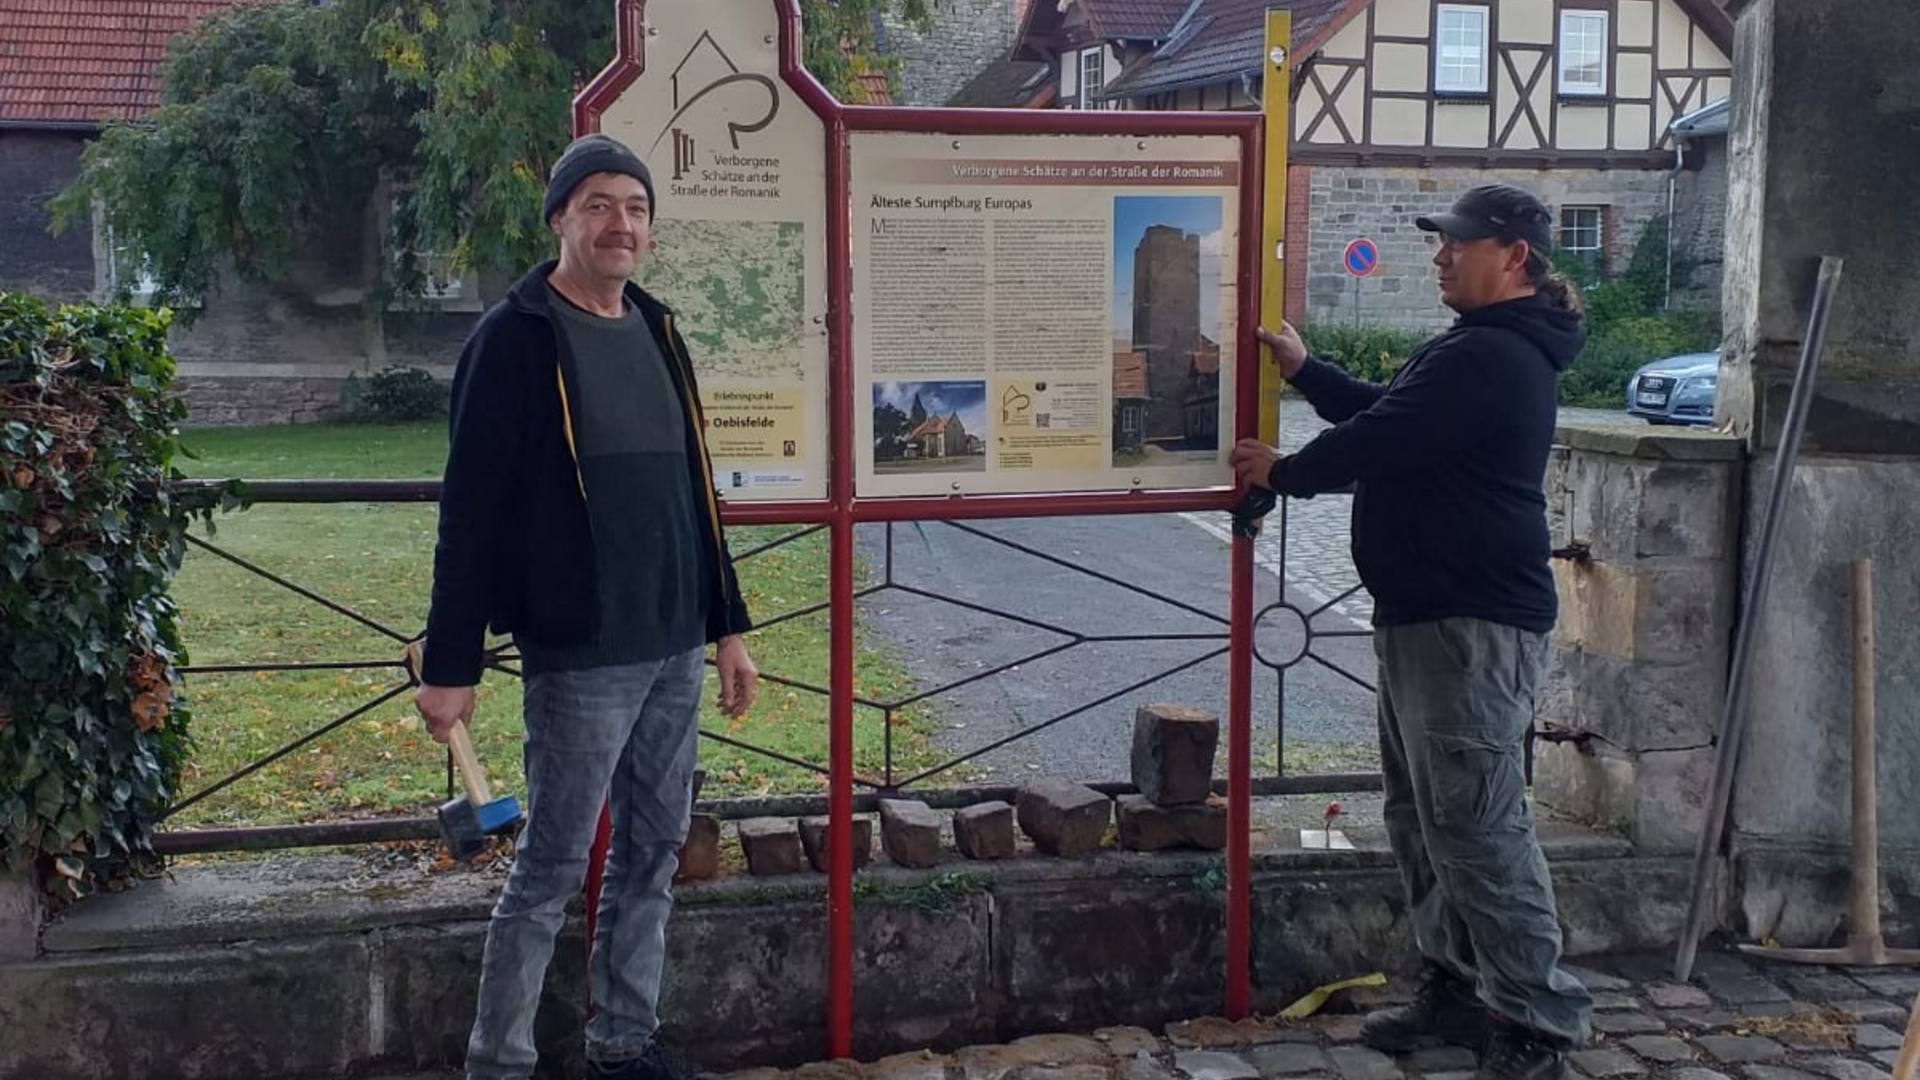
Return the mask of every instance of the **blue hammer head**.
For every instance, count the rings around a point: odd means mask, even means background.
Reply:
[[[457,797],[438,807],[437,816],[444,840],[454,858],[461,861],[469,861],[488,849],[488,836],[505,834],[517,827],[524,817],[517,797],[507,795],[478,805],[466,797]]]

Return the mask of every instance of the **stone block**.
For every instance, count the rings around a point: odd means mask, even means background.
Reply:
[[[1694,1060],[1695,1055],[1691,1047],[1683,1040],[1669,1036],[1644,1035],[1626,1040],[1626,1045],[1634,1053],[1645,1059],[1663,1064],[1671,1064]]]
[[[1024,789],[1018,799],[1017,814],[1020,827],[1042,852],[1056,856],[1074,858],[1091,854],[1098,849],[1112,816],[1112,803],[1107,797],[1083,785],[1064,780],[1050,778],[1038,781]]]
[[[155,953],[142,964],[117,951],[83,952],[0,968],[0,1077],[51,1080],[111,1075],[209,1080],[214,1077],[338,1074],[364,1055],[378,1011],[369,997],[369,958],[366,938],[319,934],[287,941],[250,942]],[[137,1033],[137,1037],[111,1038],[107,1032]]]
[[[1564,965],[1564,970],[1575,977],[1591,992],[1627,992],[1633,990],[1633,984],[1627,980],[1590,968],[1573,965]]]
[[[1861,999],[1833,1002],[1832,1007],[1860,1022],[1870,1022],[1894,1025],[1904,1025],[1908,1022],[1909,1014],[1907,1007],[1878,999]]]
[[[1204,802],[1211,793],[1213,766],[1219,735],[1219,717],[1206,711],[1177,704],[1158,703],[1141,706],[1136,711],[1131,757],[1131,777],[1139,792],[1153,803],[1163,806]]]
[[[1002,801],[992,801],[963,808],[954,813],[953,820],[956,845],[962,855],[970,859],[987,860],[1010,858],[1016,853],[1013,807]]]
[[[1724,653],[1731,625],[1730,571],[1726,565],[1706,561],[1648,564],[1596,560],[1583,563],[1557,559],[1552,566],[1562,611],[1553,636],[1558,644],[1617,659],[1677,663],[1704,661]]]
[[[1596,1031],[1612,1035],[1635,1035],[1666,1031],[1666,1024],[1642,1011],[1598,1013],[1594,1018],[1593,1026]]]
[[[1685,557],[1709,559],[1730,558],[1737,540],[1739,524],[1735,502],[1734,464],[1666,463],[1648,472],[1639,500],[1634,553],[1642,557]]]
[[[1645,987],[1645,994],[1654,1006],[1663,1010],[1706,1008],[1711,1007],[1711,998],[1701,989],[1688,985],[1664,983]]]
[[[1104,1046],[1115,1057],[1125,1059],[1141,1053],[1154,1054],[1161,1049],[1160,1042],[1147,1029],[1136,1027],[1112,1027],[1095,1030],[1092,1037]]]
[[[829,840],[831,819],[826,816],[814,816],[801,819],[799,825],[802,846],[809,865],[818,872],[828,873],[830,855]],[[872,854],[872,818],[855,816],[851,819],[853,868],[857,871],[869,864]]]
[[[1250,1054],[1250,1062],[1263,1076],[1268,1078],[1327,1072],[1331,1067],[1330,1061],[1319,1047],[1304,1042],[1257,1048]]]
[[[1741,1069],[1747,1080],[1817,1080],[1811,1074],[1792,1068],[1762,1064],[1748,1064]]]
[[[762,818],[740,821],[738,832],[750,873],[759,876],[771,876],[800,873],[803,868],[801,843],[794,821],[790,819]]]
[[[864,1070],[864,1080],[946,1080],[947,1059],[924,1049],[887,1057],[866,1066]],[[769,1080],[780,1080],[780,1074],[776,1071]]]
[[[1534,780],[1535,796],[1541,804],[1572,819],[1598,828],[1623,829],[1632,821],[1636,763],[1631,756],[1620,754],[1604,746],[1583,748],[1575,744],[1560,742],[1535,742]]]
[[[1785,1055],[1785,1048],[1770,1038],[1750,1036],[1710,1035],[1700,1037],[1696,1041],[1705,1052],[1717,1061],[1727,1064],[1742,1064],[1777,1060]]]
[[[1233,1053],[1205,1050],[1190,1050],[1177,1053],[1174,1062],[1175,1068],[1191,1080],[1261,1080],[1261,1074],[1245,1058]]]
[[[1227,835],[1227,817],[1225,807],[1205,803],[1174,806],[1154,805],[1145,795],[1125,795],[1118,799],[1119,840],[1126,850],[1147,852],[1179,847],[1189,847],[1215,851],[1225,850]]]
[[[1810,1060],[1808,1065],[1813,1071],[1832,1080],[1890,1080],[1890,1074],[1885,1070],[1869,1063],[1842,1057],[1827,1057]]]
[[[1879,830],[1885,851],[1920,849],[1920,800],[1891,800],[1888,778],[1912,776],[1920,766],[1920,725],[1894,721],[1920,712],[1920,637],[1907,629],[1920,624],[1920,592],[1912,585],[1912,537],[1920,532],[1920,471],[1911,460],[1879,461],[1802,457],[1780,529],[1768,606],[1756,620],[1751,716],[1733,803],[1732,829],[1762,842],[1844,848],[1850,843],[1849,801],[1844,795],[1852,752],[1846,705],[1851,693],[1851,561],[1864,555],[1875,559],[1875,612],[1878,629],[1878,764],[1883,786]],[[1773,468],[1757,464],[1748,471],[1748,549],[1753,547],[1767,500]]]
[[[1803,975],[1788,975],[1786,981],[1794,994],[1801,999],[1815,1002],[1826,1003],[1861,999],[1868,993],[1863,985],[1842,974],[1816,973]]]
[[[1334,1047],[1327,1053],[1342,1080],[1401,1080],[1403,1073],[1393,1059],[1369,1047],[1351,1045]]]
[[[0,963],[31,959],[38,951],[40,930],[43,918],[40,882],[32,871],[9,872],[0,870]]]
[[[1477,1065],[1477,1055],[1473,1049],[1460,1046],[1440,1046],[1417,1051],[1408,1057],[1407,1064],[1413,1069],[1423,1074],[1464,1071],[1472,1072]]]
[[[1578,1050],[1569,1055],[1572,1064],[1582,1075],[1599,1080],[1615,1077],[1644,1075],[1648,1071],[1645,1065],[1623,1052],[1611,1049]]]
[[[922,802],[909,800],[881,800],[879,804],[883,847],[890,860],[897,865],[911,867],[931,867],[939,862],[941,852],[939,815]]]
[[[1861,1023],[1853,1031],[1853,1042],[1857,1049],[1868,1051],[1900,1048],[1902,1044],[1902,1034],[1877,1023]]]
[[[718,876],[720,869],[720,853],[721,825],[718,817],[710,814],[697,813],[691,816],[687,837],[679,852],[679,867],[675,875],[675,881],[708,880]]]

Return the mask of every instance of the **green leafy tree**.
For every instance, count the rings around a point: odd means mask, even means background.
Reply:
[[[89,221],[97,203],[116,240],[124,280],[143,267],[156,281],[162,301],[175,304],[207,295],[229,269],[243,280],[289,284],[311,293],[361,287],[370,303],[419,290],[427,277],[414,252],[451,252],[455,269],[512,274],[552,252],[552,239],[538,215],[546,174],[570,137],[570,98],[613,57],[612,5],[564,0],[339,0],[325,5],[293,1],[244,7],[210,18],[172,44],[162,107],[146,122],[109,128],[85,153],[79,178],[53,204],[57,230]],[[806,62],[842,100],[864,100],[862,76],[878,72],[896,81],[897,61],[878,54],[876,21],[891,13],[929,27],[929,0],[802,0]]]

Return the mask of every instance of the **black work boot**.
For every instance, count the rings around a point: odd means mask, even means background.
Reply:
[[[1437,967],[1430,966],[1413,1002],[1406,1006],[1373,1012],[1365,1019],[1359,1036],[1364,1044],[1383,1053],[1403,1054],[1437,1041],[1478,1048],[1486,1041],[1491,1020],[1489,1013],[1478,1000],[1472,986],[1451,973]]]
[[[1567,1061],[1568,1045],[1566,1041],[1500,1018],[1493,1023],[1474,1080],[1568,1080],[1571,1074]]]
[[[615,1063],[590,1062],[589,1080],[694,1080],[695,1074],[689,1065],[676,1053],[656,1039],[649,1042],[639,1057]]]

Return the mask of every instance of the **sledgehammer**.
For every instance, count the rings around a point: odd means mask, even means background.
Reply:
[[[466,724],[457,722],[449,732],[448,744],[466,791],[466,797],[449,800],[437,809],[437,818],[444,840],[454,860],[469,861],[487,849],[488,836],[506,833],[521,822],[523,816],[517,798],[510,795],[493,798],[483,769],[474,750]],[[418,685],[424,638],[407,644],[406,667],[414,682]]]

